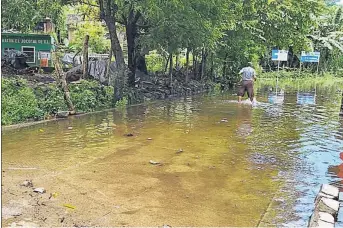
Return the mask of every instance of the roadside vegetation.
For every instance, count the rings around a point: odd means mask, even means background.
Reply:
[[[255,0],[246,1],[224,0],[184,0],[174,1],[140,0],[37,0],[16,0],[2,2],[2,30],[14,30],[25,33],[33,32],[37,23],[48,17],[52,19],[56,28],[53,34],[56,40],[58,52],[82,52],[85,35],[89,35],[89,51],[111,55],[116,64],[116,71],[108,74],[110,86],[102,86],[97,82],[85,80],[77,84],[69,84],[71,99],[77,111],[87,112],[115,106],[118,102],[126,104],[137,98],[138,88],[162,93],[148,97],[160,99],[186,88],[205,87],[218,84],[217,88],[229,88],[239,81],[238,71],[249,62],[253,62],[260,78],[276,78],[278,62],[271,61],[271,49],[289,50],[288,62],[281,62],[279,79],[309,78],[317,77],[327,81],[329,77],[341,77],[343,70],[343,22],[342,7],[337,5],[335,1],[321,0],[316,1],[304,0],[267,1]],[[3,117],[2,124],[11,124],[33,119],[44,119],[54,115],[59,110],[66,109],[62,87],[56,84],[28,87],[25,81],[18,79],[2,79],[2,113]],[[300,72],[300,55],[301,51],[321,51],[321,56],[317,74],[317,64],[302,64]],[[78,14],[82,20],[76,25],[75,38],[73,42],[66,41],[68,33],[66,19],[68,13]],[[137,86],[144,80],[156,86]],[[20,97],[24,97],[28,102],[21,104]],[[119,40],[119,35],[125,36],[124,43]]]

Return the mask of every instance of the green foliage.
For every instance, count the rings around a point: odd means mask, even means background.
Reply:
[[[43,117],[43,112],[39,108],[35,95],[33,91],[27,84],[25,80],[16,79],[12,80],[6,79],[2,79],[2,95],[1,104],[2,108],[1,113],[2,113],[1,124],[5,125],[9,124],[13,124],[26,121],[29,119],[39,119]]]
[[[87,81],[85,80],[78,84],[70,84],[69,88],[70,90],[71,98],[76,108],[76,110],[81,111],[88,112],[102,109],[103,108],[109,108],[114,107],[113,100],[113,93],[114,95],[113,87],[101,85],[98,81]]]
[[[110,48],[110,41],[105,38],[105,34],[106,32],[104,26],[99,22],[85,22],[82,24],[80,24],[75,33],[75,37],[73,41],[69,44],[70,48],[71,48],[76,51],[81,51],[83,48],[84,39],[86,35],[89,35],[89,52],[92,53],[97,53],[101,54],[104,53],[108,53]]]
[[[300,76],[294,72],[280,72],[279,79],[277,82],[276,77],[276,72],[271,73],[263,73],[260,78],[256,81],[256,87],[264,86],[269,85],[275,87],[276,85],[281,88],[284,88],[288,87],[293,88],[295,87],[304,89],[307,88],[314,88],[317,86],[321,86],[325,88],[331,87],[335,85],[343,85],[343,77],[338,77],[329,73],[318,75],[313,74],[306,72],[302,73]]]
[[[150,72],[155,72],[157,71],[162,72],[164,69],[166,63],[166,59],[162,56],[158,54],[155,52],[154,52],[150,54],[145,56],[146,60],[147,67]]]
[[[62,0],[2,0],[1,3],[1,17],[2,29],[15,29],[22,32],[29,32],[35,27],[38,22],[42,22],[45,17],[51,18],[54,23],[58,25],[60,20],[61,12],[63,3]]]
[[[65,103],[62,90],[54,84],[52,84],[45,86],[38,86],[34,88],[29,87],[25,79],[2,79],[2,124],[5,125],[19,123],[31,119],[39,120],[40,119],[48,118],[48,116],[56,114],[58,111],[67,110],[67,107]],[[113,87],[107,86],[102,86],[98,81],[83,81],[78,84],[69,84],[70,92],[72,100],[78,112],[82,111],[89,112],[114,107],[113,94]]]
[[[309,37],[310,38],[313,49],[317,50],[321,52],[321,57],[320,61],[321,69],[325,71],[337,71],[343,67],[342,61],[343,49],[343,41],[342,43],[343,35],[343,26],[342,7],[332,7],[325,8],[325,13],[320,17],[316,18],[316,20],[318,25]]]
[[[39,109],[43,111],[45,116],[51,115],[56,113],[61,110],[67,110],[67,107],[65,103],[63,93],[61,89],[57,87],[56,86],[55,84],[51,84],[47,86],[37,86],[34,90],[35,95],[37,99]]]
[[[118,109],[123,109],[127,107],[128,103],[128,99],[125,97],[123,97],[123,98],[118,101],[117,100],[116,107]]]
[[[278,72],[271,72],[263,73],[258,77],[257,82],[258,82],[265,79],[277,79],[275,78],[282,79],[297,79],[301,78],[306,79],[333,79],[342,80],[339,78],[343,78],[343,77],[341,74],[340,76],[329,73],[322,73],[318,74],[307,71],[306,70],[289,72],[280,70],[282,71]]]

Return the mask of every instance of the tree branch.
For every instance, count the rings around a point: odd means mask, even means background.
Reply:
[[[138,11],[136,14],[132,23],[135,24],[136,24],[140,17],[141,17],[141,13]]]
[[[141,29],[145,29],[153,27],[150,25],[141,25],[137,24],[136,26]]]
[[[121,24],[124,25],[128,24],[127,23],[127,19],[124,14],[121,14],[121,16],[123,21],[116,20]]]

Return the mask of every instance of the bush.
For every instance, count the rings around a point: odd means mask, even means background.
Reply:
[[[2,125],[8,125],[26,121],[29,119],[33,119],[38,120],[46,118],[62,110],[68,110],[64,100],[64,95],[62,89],[53,84],[42,86],[37,86],[34,88],[29,87],[26,80],[22,79],[2,79],[2,119],[1,121]],[[70,84],[69,86],[71,98],[77,111],[89,112],[114,107],[113,93],[114,95],[113,87],[101,85],[98,81],[83,81],[78,84]]]
[[[101,85],[98,81],[87,81],[85,80],[78,84],[70,84],[69,88],[70,90],[71,98],[75,106],[76,110],[80,111],[89,112],[102,109],[103,108],[110,108],[114,107],[114,103],[113,96],[114,92],[113,87]]]
[[[165,58],[159,54],[153,52],[148,55],[145,56],[146,60],[147,67],[149,72],[156,72],[156,71],[160,72],[164,71],[164,69],[166,62]]]
[[[1,124],[5,125],[18,123],[21,122],[26,121],[29,119],[43,119],[44,113],[39,108],[36,97],[32,88],[28,87],[26,80],[18,79],[2,79],[2,98],[1,103],[2,107],[1,114],[2,112]]]
[[[43,111],[45,117],[52,114],[56,114],[59,110],[66,110],[67,108],[66,104],[65,103],[63,94],[62,90],[58,88],[55,84],[52,84],[47,86],[41,87],[36,87],[34,90],[35,95],[37,99],[39,109]]]

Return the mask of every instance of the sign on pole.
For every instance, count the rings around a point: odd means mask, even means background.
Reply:
[[[306,62],[319,63],[320,57],[320,52],[304,52],[304,50],[301,54],[301,62]]]
[[[272,60],[274,61],[278,61],[278,73],[279,71],[280,65],[280,61],[287,61],[288,59],[288,51],[284,50],[272,50]],[[278,76],[277,78],[277,83],[278,81]]]
[[[272,50],[272,60],[275,61],[287,61],[288,57],[288,51],[284,50]]]
[[[304,50],[301,54],[300,62],[301,60],[302,64],[304,62],[317,63],[317,73],[319,73],[319,68],[320,56],[320,52],[304,52]]]

